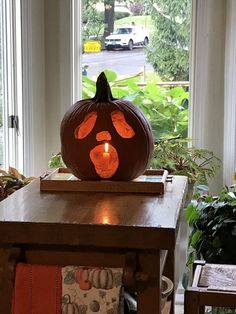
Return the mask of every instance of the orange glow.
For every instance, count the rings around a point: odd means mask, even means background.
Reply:
[[[97,112],[93,111],[86,115],[82,123],[78,126],[76,128],[74,132],[74,135],[76,139],[82,139],[84,138],[91,132],[95,125],[97,118]]]
[[[96,140],[99,141],[109,141],[111,140],[111,136],[109,132],[107,131],[102,131],[96,134]]]
[[[107,214],[103,216],[102,219],[102,223],[105,224],[109,224],[110,222],[109,216]]]
[[[107,179],[112,177],[115,173],[116,172],[119,165],[119,161],[118,154],[116,150],[111,144],[105,143],[106,144],[101,144],[94,147],[90,152],[90,158],[93,164],[98,175],[102,178]]]
[[[126,122],[125,118],[124,113],[118,110],[116,110],[111,113],[112,122],[118,134],[123,138],[131,138],[135,136],[135,133],[132,127]]]
[[[119,221],[118,220],[117,216],[114,215],[113,207],[110,201],[109,200],[107,201],[103,201],[102,205],[101,216],[102,217],[100,217],[103,224],[115,224]]]
[[[100,224],[100,223],[105,224],[110,224],[110,225],[119,223],[118,222],[118,218],[116,214],[116,210],[114,210],[114,206],[112,201],[108,198],[104,199],[103,199],[97,203],[95,212],[94,213],[94,222]]]

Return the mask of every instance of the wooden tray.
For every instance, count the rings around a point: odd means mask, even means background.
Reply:
[[[167,179],[168,173],[166,170],[148,170],[141,176],[132,181],[111,181],[107,180],[95,181],[90,181],[80,180],[73,175],[67,168],[59,168],[44,177],[41,177],[40,184],[40,191],[83,191],[106,192],[110,192],[147,193],[164,194],[166,183],[170,178]]]

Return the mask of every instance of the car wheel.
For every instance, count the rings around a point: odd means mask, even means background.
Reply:
[[[107,52],[108,51],[111,51],[113,49],[110,47],[106,47]]]
[[[149,41],[148,37],[145,37],[144,40],[144,45],[147,46],[149,42]]]
[[[128,44],[128,48],[129,50],[133,50],[133,41],[130,39]]]

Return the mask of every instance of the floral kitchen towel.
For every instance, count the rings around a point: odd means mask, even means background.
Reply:
[[[25,264],[19,263],[16,267],[15,284],[13,296],[12,309],[12,314],[61,314],[61,267],[56,266],[38,265]]]
[[[123,308],[122,293],[122,268],[96,268],[77,266],[67,266],[62,268],[62,314],[76,313],[77,314],[92,314],[96,313],[111,314],[119,314],[123,313],[122,308]]]

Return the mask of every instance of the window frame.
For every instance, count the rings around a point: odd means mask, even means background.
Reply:
[[[3,133],[4,131],[3,163],[2,167],[7,170],[9,166],[17,167],[21,172],[23,169],[23,127],[21,122],[22,120],[22,70],[21,57],[22,59],[21,50],[21,13],[20,4],[18,1],[8,0],[1,0],[2,4],[2,20],[3,24],[2,33],[3,63],[2,61],[3,69],[3,116]],[[15,121],[19,123],[12,128],[10,116],[16,117]]]

